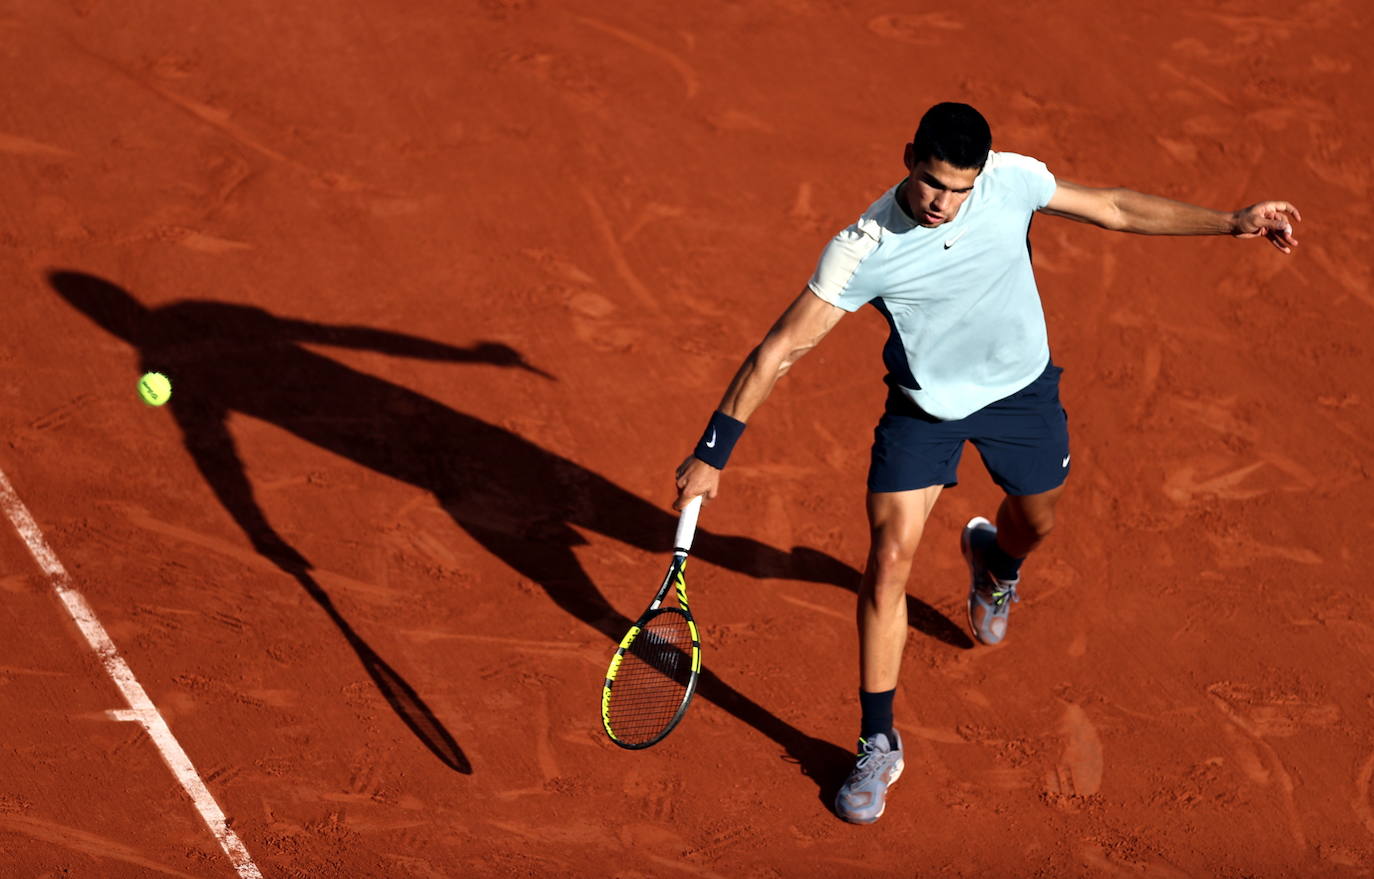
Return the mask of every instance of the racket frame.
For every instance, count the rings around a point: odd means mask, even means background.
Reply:
[[[701,639],[687,600],[685,580],[685,567],[692,542],[702,499],[698,496],[689,501],[680,516],[675,539],[673,557],[663,581],[650,604],[635,622],[621,641],[610,663],[603,683],[602,700],[603,727],[608,736],[616,745],[629,750],[644,749],[658,743],[674,729],[683,717],[694,695],[701,668]],[[611,729],[610,710],[614,680],[624,657],[634,639],[640,634],[649,621],[662,614],[680,614],[686,618],[692,643],[691,673],[681,702],[672,718],[656,736],[642,743],[628,743],[619,739]],[[670,591],[674,586],[679,607],[660,607]]]

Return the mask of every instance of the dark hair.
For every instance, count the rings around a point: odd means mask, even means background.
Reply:
[[[962,103],[945,102],[934,105],[922,117],[913,139],[914,161],[935,158],[961,169],[982,168],[986,162],[991,144],[991,133],[987,121],[974,107]]]

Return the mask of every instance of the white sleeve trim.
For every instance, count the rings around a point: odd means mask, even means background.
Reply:
[[[868,300],[858,301],[845,295],[862,262],[875,250],[879,242],[878,238],[855,224],[835,236],[823,251],[814,274],[808,285],[809,289],[822,300],[850,312],[855,311]]]
[[[1031,180],[1031,191],[1035,194],[1036,210],[1043,208],[1053,196],[1057,185],[1056,179],[1045,163],[1032,157],[1014,153],[993,151],[989,165],[1015,170],[1025,173]]]

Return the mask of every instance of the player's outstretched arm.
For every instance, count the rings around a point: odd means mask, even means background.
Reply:
[[[1041,211],[1112,230],[1155,235],[1230,235],[1240,238],[1264,237],[1283,253],[1290,253],[1297,242],[1293,235],[1293,223],[1302,219],[1295,205],[1285,201],[1264,201],[1233,212],[1222,212],[1122,188],[1097,189],[1060,180],[1053,196]]]
[[[745,423],[768,396],[776,382],[803,356],[818,344],[847,312],[821,299],[808,288],[802,291],[778,319],[759,345],[748,355],[733,378],[716,411],[739,423]],[[717,495],[721,470],[693,455],[688,456],[675,472],[678,497],[673,506],[680,511],[691,498],[704,494],[708,501]]]

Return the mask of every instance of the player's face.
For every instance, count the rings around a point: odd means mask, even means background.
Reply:
[[[939,159],[931,158],[914,163],[911,147],[907,146],[907,165],[910,173],[904,193],[908,209],[920,226],[933,227],[952,221],[971,192],[981,169],[958,168]]]

